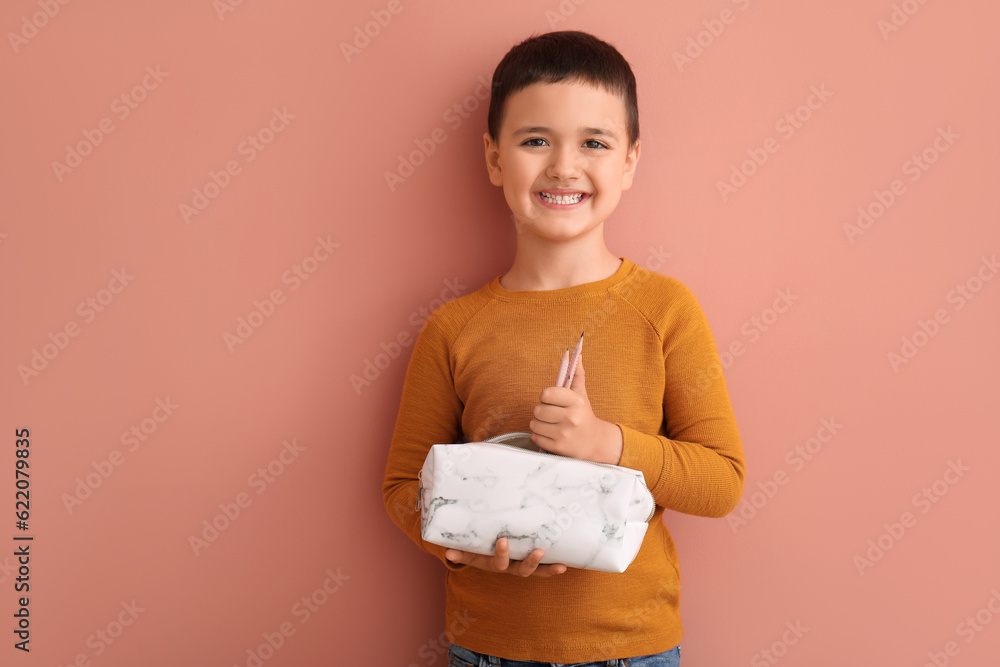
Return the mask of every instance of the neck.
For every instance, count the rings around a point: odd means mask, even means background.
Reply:
[[[599,244],[525,243],[520,238],[512,267],[500,280],[502,286],[509,290],[555,290],[606,279],[615,273],[621,265],[621,260],[609,251],[601,237]]]

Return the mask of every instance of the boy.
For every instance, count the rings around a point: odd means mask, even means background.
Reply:
[[[510,270],[474,292],[439,307],[426,322],[413,348],[382,487],[387,511],[408,536],[446,565],[446,621],[452,665],[527,665],[533,661],[643,666],[679,664],[681,637],[679,564],[674,544],[662,520],[663,509],[719,518],[733,510],[741,497],[745,475],[744,454],[711,330],[697,301],[686,285],[611,254],[604,242],[604,223],[632,182],[639,154],[635,76],[617,49],[586,33],[565,30],[533,37],[512,48],[496,68],[484,144],[490,181],[501,188],[516,223],[517,251]],[[507,540],[499,539],[492,557],[432,545],[421,540],[416,477],[431,444],[481,440],[506,432],[531,430],[533,441],[548,452],[641,470],[657,505],[638,556],[623,574],[614,574],[540,563],[545,553],[538,548],[522,561],[509,561]],[[571,387],[553,387],[561,355],[583,330],[585,347]]]

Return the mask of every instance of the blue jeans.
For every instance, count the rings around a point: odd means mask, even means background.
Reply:
[[[562,663],[549,663],[529,661],[510,660],[477,653],[453,644],[449,652],[449,667],[545,667],[551,665],[555,667],[563,667]],[[680,667],[681,646],[679,645],[670,650],[657,654],[595,662],[577,663],[565,667]]]

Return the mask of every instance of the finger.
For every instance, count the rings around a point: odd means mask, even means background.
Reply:
[[[555,442],[554,438],[548,436],[538,432],[533,425],[529,424],[529,427],[532,432],[531,440],[539,447],[545,449],[550,449]],[[541,425],[541,429],[545,430],[545,425]]]
[[[531,576],[539,566],[540,562],[544,556],[544,550],[540,549],[534,549],[524,561],[522,561],[517,569],[517,573],[519,576],[526,577]]]
[[[534,434],[549,439],[553,438],[557,429],[556,425],[532,419],[529,423],[529,430]]]
[[[566,407],[572,404],[575,398],[572,390],[568,388],[551,387],[547,387],[540,392],[539,401],[540,404],[558,407]]]
[[[563,408],[558,407],[550,404],[540,404],[536,405],[533,411],[533,415],[536,421],[552,424],[557,423]]]
[[[464,556],[466,552],[461,551],[453,549],[447,549],[445,552],[446,559],[453,563],[460,564],[464,564]]]
[[[501,572],[506,571],[510,564],[509,553],[509,546],[507,541],[504,537],[497,541],[493,563],[495,568]]]
[[[542,436],[540,436],[532,430],[531,441],[538,447],[540,451],[544,452],[549,451],[547,443],[552,442],[552,439]]]
[[[544,577],[553,576],[564,573],[567,569],[567,566],[563,564],[552,564],[540,566],[534,571],[534,576]]]

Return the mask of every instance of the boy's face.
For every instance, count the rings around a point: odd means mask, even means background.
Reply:
[[[491,183],[503,187],[505,198],[514,216],[519,234],[530,234],[552,241],[566,241],[603,233],[602,224],[617,206],[622,192],[631,186],[639,154],[639,144],[628,146],[625,106],[620,97],[588,83],[534,83],[507,98],[503,122],[496,142],[485,132],[486,157]]]

